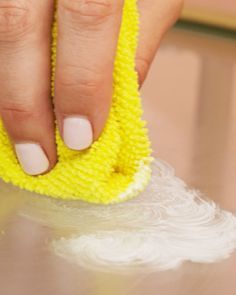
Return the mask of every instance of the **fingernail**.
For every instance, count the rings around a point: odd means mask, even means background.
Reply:
[[[93,140],[93,133],[91,123],[86,117],[78,116],[64,118],[63,131],[63,139],[65,143],[70,149],[77,150],[83,150],[87,148],[92,144]]]
[[[38,175],[43,173],[47,171],[49,167],[49,162],[47,157],[40,145],[35,143],[17,143],[19,144],[15,144],[15,150],[20,164],[25,172],[26,173],[30,175]]]

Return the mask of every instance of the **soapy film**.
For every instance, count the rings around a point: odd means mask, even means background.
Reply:
[[[150,184],[142,194],[136,199],[122,204],[106,206],[88,204],[81,202],[56,202],[47,198],[42,202],[33,202],[25,207],[24,215],[29,217],[28,213],[56,230],[58,237],[52,242],[53,250],[58,255],[83,267],[110,272],[115,271],[128,272],[132,270],[143,272],[145,271],[174,269],[186,261],[205,263],[217,262],[228,257],[236,247],[236,217],[231,213],[220,209],[213,201],[207,200],[198,191],[189,189],[184,182],[175,176],[174,169],[157,158],[152,165],[153,172]]]

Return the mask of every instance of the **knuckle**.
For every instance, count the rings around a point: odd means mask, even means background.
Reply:
[[[5,104],[1,106],[1,114],[3,118],[7,118],[16,122],[16,121],[19,122],[19,123],[32,118],[35,116],[35,109],[32,103],[26,103],[12,102],[8,102],[10,103],[5,103]]]
[[[78,23],[88,25],[97,25],[105,21],[112,15],[117,11],[120,6],[121,1],[107,0],[61,0],[59,7],[59,12],[63,14],[64,20],[68,20],[73,23]]]
[[[0,1],[0,35],[1,41],[15,41],[19,39],[31,29],[32,25],[32,10],[30,6],[29,1],[23,0],[18,1],[12,0],[14,1]]]
[[[150,64],[150,60],[146,58],[141,56],[137,56],[136,61],[136,68],[138,75],[140,87],[142,85],[145,80],[147,74],[149,69]]]
[[[81,96],[88,98],[95,96],[101,86],[102,80],[101,74],[99,74],[94,70],[87,68],[83,67],[83,68],[75,66],[67,66],[62,68],[56,78],[56,84],[57,88],[62,89],[68,88],[75,93],[77,93]]]

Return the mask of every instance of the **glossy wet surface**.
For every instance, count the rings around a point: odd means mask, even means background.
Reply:
[[[130,211],[123,205],[114,211],[102,211],[97,207],[83,207],[75,203],[63,209],[63,205],[41,197],[34,203],[35,196],[1,184],[0,193],[0,276],[1,294],[7,295],[50,294],[68,295],[81,294],[123,295],[144,294],[182,295],[186,294],[209,295],[232,295],[236,293],[236,252],[227,259],[216,263],[186,262],[181,266],[172,270],[160,271],[146,265],[145,272],[135,271],[135,266],[130,270],[128,266],[121,271],[109,271],[109,263],[105,262],[103,272],[101,266],[94,268],[80,262],[71,262],[71,256],[61,255],[54,244],[62,238],[69,240],[80,233],[92,234],[102,230],[107,232],[121,229],[131,233],[138,220],[142,223],[150,221],[149,225],[153,226],[153,220],[159,216],[154,210],[146,211],[145,206],[138,205],[139,212],[132,204]],[[236,155],[235,151],[236,143],[236,45],[234,41],[197,33],[178,31],[171,32],[166,39],[158,56],[143,91],[145,110],[145,115],[148,120],[153,144],[154,154],[168,162],[176,168],[176,174],[189,185],[199,189],[223,208],[236,214]],[[208,254],[215,250],[211,244],[209,248],[204,250]],[[116,258],[113,254],[109,257],[113,263],[120,253],[116,252]],[[137,253],[137,239],[133,243],[134,253]],[[107,252],[114,253],[109,249],[103,253],[103,258],[107,256]],[[129,216],[126,223],[120,216],[126,217]],[[222,230],[218,238],[222,243]],[[103,224],[101,225],[101,214],[103,214]],[[77,241],[72,245],[79,247]],[[87,259],[85,264],[92,264]]]

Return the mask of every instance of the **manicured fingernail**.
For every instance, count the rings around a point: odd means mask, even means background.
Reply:
[[[78,116],[71,117],[73,116],[70,117],[66,117],[64,120],[63,129],[63,139],[65,143],[70,149],[77,150],[83,150],[87,148],[92,144],[93,138],[93,133],[91,123],[86,117]]]
[[[40,145],[35,143],[18,143],[16,144],[15,145],[15,150],[20,164],[25,172],[26,173],[30,175],[38,175],[43,173],[47,171],[49,167],[49,162],[47,157]]]

